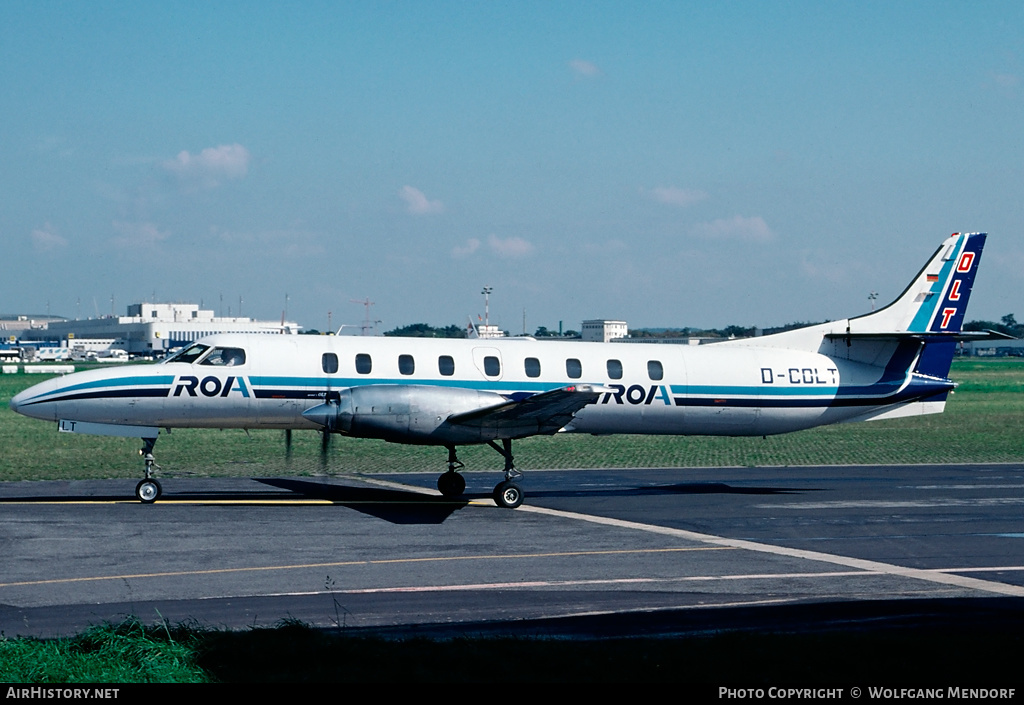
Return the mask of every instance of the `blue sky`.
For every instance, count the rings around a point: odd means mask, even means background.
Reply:
[[[288,317],[312,328],[360,323],[367,296],[383,329],[420,321],[447,326],[483,312],[481,287],[492,286],[491,319],[514,333],[540,326],[577,328],[583,318],[619,318],[635,326],[770,325],[845,317],[866,311],[871,290],[884,302],[896,297],[946,235],[957,230],[991,233],[967,319],[1024,318],[1024,4],[1017,2],[401,2],[187,3],[21,2],[0,2],[0,240],[3,244],[0,312],[95,316],[143,300],[202,302],[206,309],[276,319],[288,301]]]

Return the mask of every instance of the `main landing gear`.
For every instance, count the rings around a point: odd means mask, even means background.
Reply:
[[[499,507],[510,508],[517,508],[523,503],[524,495],[516,481],[522,477],[522,473],[514,467],[511,445],[511,439],[502,439],[502,445],[498,446],[494,441],[487,441],[489,445],[505,458],[505,480],[497,484],[492,492],[492,496],[495,502]],[[438,477],[437,486],[442,495],[446,497],[458,497],[465,491],[465,480],[458,471],[465,466],[457,459],[455,445],[449,445],[448,470]]]
[[[466,483],[464,477],[457,472],[465,466],[457,458],[454,444],[447,447],[449,453],[448,460],[448,470],[439,477],[437,482],[437,486],[442,495],[446,497],[456,497],[464,493]]]
[[[522,477],[522,473],[514,467],[512,451],[512,439],[503,439],[501,448],[493,441],[487,441],[490,446],[505,458],[504,474],[505,480],[497,484],[492,493],[493,498],[498,507],[511,508],[517,508],[522,504],[524,497],[523,493],[516,481]]]
[[[155,462],[153,451],[156,442],[156,438],[143,438],[143,447],[140,452],[144,459],[145,467],[144,473],[146,477],[137,484],[135,492],[137,498],[144,504],[152,504],[162,495],[162,489],[160,483],[152,476],[154,467],[160,467]]]

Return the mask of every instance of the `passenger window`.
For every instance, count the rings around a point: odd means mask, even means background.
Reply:
[[[582,366],[580,360],[571,358],[566,360],[566,373],[569,378],[574,379],[579,379],[582,375]]]
[[[656,381],[662,380],[664,375],[662,363],[660,361],[652,360],[647,363],[649,379]]]
[[[451,356],[443,355],[438,358],[438,365],[439,373],[444,376],[450,376],[454,375],[455,369],[455,364],[453,359]]]
[[[412,375],[415,370],[415,365],[413,357],[407,354],[399,355],[398,365],[400,374],[405,375]]]
[[[333,353],[324,353],[322,356],[322,369],[324,373],[331,374],[337,373],[339,368],[339,363],[337,355]]]
[[[540,376],[541,372],[541,368],[539,359],[530,357],[525,359],[524,364],[526,375],[531,378],[536,378]]]
[[[216,348],[199,364],[211,366],[225,366],[230,367],[244,365],[246,357],[243,349],[239,348],[226,347],[222,348]]]
[[[361,353],[356,355],[355,361],[356,367],[357,374],[370,374],[372,367],[372,361],[369,354]]]
[[[613,359],[607,360],[607,371],[609,379],[621,379],[623,375],[623,370],[621,361]]]
[[[491,377],[495,377],[500,376],[501,372],[500,360],[494,356],[486,356],[484,359],[484,371],[486,376]]]

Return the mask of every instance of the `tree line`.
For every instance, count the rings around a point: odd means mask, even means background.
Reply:
[[[730,325],[723,328],[672,327],[668,328],[638,328],[629,330],[630,337],[635,338],[666,339],[690,337],[729,339],[759,335],[768,335],[827,322],[795,322],[777,327],[761,329],[751,326]],[[467,328],[454,324],[437,328],[423,322],[397,327],[382,334],[388,337],[446,338],[467,338]],[[969,321],[964,326],[964,330],[971,331],[993,330],[1016,338],[1024,338],[1024,323],[1018,323],[1012,313],[1002,317],[999,322],[980,320]],[[578,331],[568,330],[561,334],[544,326],[539,326],[532,337],[541,338],[577,339],[581,336]],[[310,334],[321,334],[316,330],[312,329],[304,332]]]

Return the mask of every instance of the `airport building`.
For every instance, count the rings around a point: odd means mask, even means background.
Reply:
[[[127,315],[75,320],[63,320],[49,321],[46,328],[25,330],[20,339],[29,343],[33,340],[60,340],[73,351],[76,346],[95,351],[100,340],[109,348],[125,349],[129,355],[162,357],[175,348],[179,348],[202,337],[217,333],[297,334],[302,327],[293,322],[262,321],[244,317],[215,317],[212,310],[205,310],[194,304],[171,304],[140,303],[127,306]]]
[[[473,327],[476,332],[476,337],[482,339],[493,339],[506,337],[504,332],[498,325],[485,325],[481,324]]]
[[[593,319],[582,321],[581,338],[584,341],[609,342],[615,339],[628,337],[628,329],[626,321]]]
[[[962,353],[969,356],[990,357],[1024,357],[1024,339],[994,339],[991,340],[966,341],[962,343]]]
[[[13,342],[24,336],[29,332],[35,332],[45,330],[50,323],[64,321],[62,317],[34,315],[10,315],[0,314],[0,335],[5,340]]]

